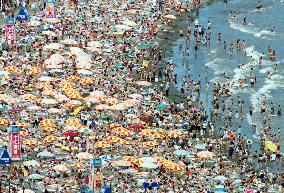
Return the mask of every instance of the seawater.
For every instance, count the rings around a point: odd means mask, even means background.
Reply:
[[[212,25],[211,42],[211,46],[204,46],[200,45],[196,54],[191,43],[191,51],[188,60],[184,61],[182,50],[180,46],[182,39],[177,39],[172,48],[173,54],[171,58],[175,65],[174,73],[178,74],[178,83],[177,87],[180,88],[184,77],[190,71],[192,76],[196,81],[199,74],[202,76],[205,71],[205,65],[209,68],[208,76],[211,86],[216,80],[224,84],[227,80],[222,77],[223,72],[229,75],[230,79],[235,85],[232,90],[233,97],[239,96],[245,101],[244,112],[248,112],[249,106],[253,107],[254,111],[253,118],[246,114],[243,123],[243,131],[246,137],[253,140],[255,149],[259,144],[257,138],[251,126],[253,124],[257,125],[257,129],[260,133],[262,129],[261,123],[263,118],[260,114],[260,103],[265,96],[268,100],[268,108],[271,101],[276,106],[281,105],[283,113],[284,111],[284,28],[284,2],[280,0],[261,0],[264,8],[260,10],[255,9],[258,1],[239,0],[230,1],[225,9],[223,2],[218,2],[200,9],[199,18],[200,24],[207,28],[207,22],[210,21]],[[237,39],[245,40],[247,56],[244,55],[244,51],[235,51],[232,55],[223,49],[223,41],[225,40],[228,48],[230,43],[235,43]],[[257,82],[255,87],[251,87],[247,85],[241,90],[237,87],[239,78],[247,78],[246,73],[253,67],[253,73],[257,78]],[[269,116],[272,123],[272,131],[276,132],[279,127],[281,130],[281,148],[283,153],[284,147],[284,121],[283,117]],[[270,61],[267,57],[268,45],[277,52],[275,62]],[[236,16],[235,20],[229,17],[229,11],[236,11]],[[218,42],[217,36],[218,32],[222,33],[222,42]],[[259,56],[263,57],[262,68],[259,68]],[[241,22],[246,16],[248,24],[244,26]],[[266,79],[267,72],[273,72],[270,79]],[[185,27],[192,24],[187,21],[182,21]],[[274,66],[276,62],[278,66],[274,72]],[[241,70],[239,64],[245,64]],[[204,100],[205,96],[203,94],[200,99]],[[274,32],[270,31],[274,26]],[[205,83],[203,78],[201,83]]]

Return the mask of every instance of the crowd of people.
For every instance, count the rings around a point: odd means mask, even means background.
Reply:
[[[230,82],[223,85],[217,82],[211,87],[206,72],[195,81],[190,71],[185,75],[180,93],[176,90],[177,77],[174,73],[174,61],[165,61],[165,56],[159,49],[156,39],[166,26],[170,26],[178,14],[183,14],[189,7],[184,8],[174,1],[105,1],[87,2],[58,1],[55,12],[55,18],[45,18],[45,9],[34,11],[29,22],[16,22],[16,45],[2,48],[0,79],[1,120],[1,147],[7,149],[9,145],[9,134],[5,129],[13,124],[21,127],[21,160],[3,168],[8,170],[9,187],[2,185],[2,191],[23,192],[59,192],[70,193],[85,192],[94,186],[96,191],[103,187],[109,187],[114,192],[172,192],[176,193],[189,192],[283,192],[284,182],[283,168],[284,160],[280,152],[279,140],[280,134],[271,132],[267,122],[259,151],[252,150],[252,142],[243,135],[241,124],[243,113],[243,102],[241,98],[229,99],[232,86]],[[224,42],[224,49],[227,49],[221,34],[211,34],[209,30],[213,27],[209,21],[206,32],[197,19],[185,34],[181,31],[180,36],[185,39],[184,57],[190,54],[191,42],[197,51],[201,45],[210,46],[210,39],[215,37]],[[95,158],[100,158],[104,161],[99,168],[102,178],[93,173],[93,168],[90,163]],[[201,92],[212,93],[212,105],[200,99]],[[238,40],[236,44],[240,50],[245,46],[245,41]],[[267,101],[264,100],[261,111],[265,114]],[[276,115],[281,116],[280,105]],[[91,183],[93,176],[99,180]],[[24,5],[30,8],[31,3]],[[4,38],[5,30],[1,31]],[[275,113],[273,108],[269,113]],[[31,9],[37,8],[34,4]],[[233,129],[233,125],[239,128]]]

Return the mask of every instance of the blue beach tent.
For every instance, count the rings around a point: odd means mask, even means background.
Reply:
[[[20,10],[16,18],[17,21],[29,21],[30,19],[30,17],[28,11],[26,7],[21,6]]]

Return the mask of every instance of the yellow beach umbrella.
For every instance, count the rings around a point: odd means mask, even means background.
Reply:
[[[276,146],[273,142],[269,141],[266,141],[265,143],[265,147],[271,151],[274,152],[278,151],[277,150],[277,144]]]
[[[146,141],[148,142],[144,142],[143,145],[144,146],[151,147],[158,146],[158,143],[153,141]]]

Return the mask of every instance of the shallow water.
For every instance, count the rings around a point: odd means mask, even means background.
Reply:
[[[230,77],[230,81],[237,82],[239,78],[245,78],[248,71],[253,67],[253,73],[257,78],[257,82],[255,87],[251,87],[247,86],[241,90],[236,87],[232,90],[234,99],[238,94],[245,102],[245,114],[251,105],[254,109],[254,114],[252,118],[247,114],[244,116],[246,119],[243,124],[243,128],[244,135],[253,140],[257,149],[258,143],[250,124],[257,124],[257,133],[262,131],[261,123],[263,118],[260,114],[260,103],[263,97],[268,97],[268,103],[273,102],[275,107],[279,105],[283,108],[284,104],[283,98],[284,96],[284,45],[284,3],[279,0],[261,0],[264,7],[261,11],[256,10],[257,1],[239,0],[230,1],[225,10],[223,3],[219,2],[215,3],[200,10],[199,18],[200,24],[207,28],[207,22],[210,21],[212,25],[211,46],[207,47],[200,45],[196,54],[191,46],[191,52],[188,61],[184,60],[180,46],[181,38],[176,41],[173,47],[173,55],[171,59],[175,64],[175,73],[178,74],[179,80],[178,88],[182,85],[182,80],[189,70],[196,81],[199,74],[202,76],[205,71],[205,65],[209,68],[208,77],[211,83],[215,81],[226,82],[222,75],[224,72]],[[227,41],[227,47],[238,39],[245,40],[247,45],[246,52],[253,58],[249,60],[242,51],[235,51],[232,55],[223,49],[223,43],[218,42],[217,35],[220,31],[222,34],[222,41]],[[272,131],[277,132],[277,128],[281,128],[281,148],[283,153],[284,145],[284,121],[283,117],[273,116],[267,116],[271,119],[272,125]],[[267,59],[267,49],[270,45],[276,52],[276,59],[278,66],[274,71],[274,66],[275,62],[272,62]],[[264,58],[262,68],[259,68],[258,61],[259,57],[264,53]],[[229,16],[229,11],[236,11],[236,20],[233,21]],[[268,71],[273,72],[270,80],[266,79],[266,74]],[[244,26],[241,22],[246,16],[248,24]],[[239,69],[239,64],[245,64],[243,70]],[[189,26],[188,21],[183,21],[183,26]],[[205,100],[205,95],[202,95],[200,99]],[[271,27],[275,27],[275,31],[271,32]],[[202,80],[204,86],[204,77]]]

